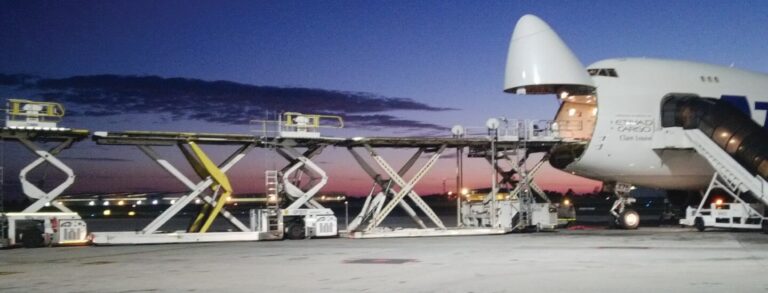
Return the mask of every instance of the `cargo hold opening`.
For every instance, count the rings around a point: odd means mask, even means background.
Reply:
[[[563,91],[558,96],[561,102],[560,107],[555,117],[555,122],[561,138],[565,140],[578,141],[589,141],[594,131],[597,114],[597,96],[592,94],[586,95],[571,95],[567,92]]]

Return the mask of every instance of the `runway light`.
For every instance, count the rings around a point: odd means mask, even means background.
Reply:
[[[109,201],[104,200],[106,201],[103,202],[103,206],[109,206]]]
[[[158,200],[156,199],[152,201],[153,206],[154,205],[157,205],[158,204]]]
[[[136,203],[136,205],[141,205],[142,204],[142,200],[138,200]]]
[[[122,200],[118,201],[118,206],[122,206],[126,203]]]
[[[198,198],[199,199],[195,199],[195,204],[201,204],[202,201]]]
[[[111,210],[107,209],[103,211],[103,215],[106,216],[110,216],[111,214]]]
[[[174,200],[170,200],[170,204],[172,205],[175,204],[176,201]]]
[[[136,212],[135,214],[135,211],[129,211],[128,215],[131,216],[135,216]]]
[[[95,201],[91,201],[87,204],[90,206],[95,206]]]

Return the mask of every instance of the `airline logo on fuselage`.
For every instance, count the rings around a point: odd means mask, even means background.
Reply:
[[[746,96],[726,95],[722,95],[721,99],[729,103],[747,115],[748,117],[753,118],[749,103]],[[764,102],[756,101],[754,109],[757,111],[761,110],[764,111],[768,111],[768,107],[768,102]],[[763,128],[768,128],[768,112],[767,112],[765,117],[765,121],[763,121]]]

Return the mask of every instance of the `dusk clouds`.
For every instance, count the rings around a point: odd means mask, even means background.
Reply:
[[[224,81],[210,81],[182,78],[166,78],[155,76],[93,75],[54,79],[18,74],[14,75],[0,74],[0,86],[15,91],[31,93],[27,98],[55,101],[65,104],[68,109],[68,116],[85,116],[96,117],[122,114],[153,113],[169,114],[174,120],[189,119],[226,124],[247,124],[253,119],[263,117],[266,110],[273,113],[285,111],[339,115],[344,117],[347,125],[351,127],[386,127],[410,129],[445,130],[445,126],[420,121],[405,119],[384,113],[390,111],[406,110],[417,111],[445,111],[454,109],[431,106],[406,98],[387,97],[363,92],[350,92],[310,88],[261,86]]]

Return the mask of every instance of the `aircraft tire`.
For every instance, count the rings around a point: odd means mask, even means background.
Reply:
[[[639,225],[640,221],[639,214],[635,211],[631,209],[627,209],[620,214],[619,221],[619,226],[624,229],[631,230],[637,229]]]

